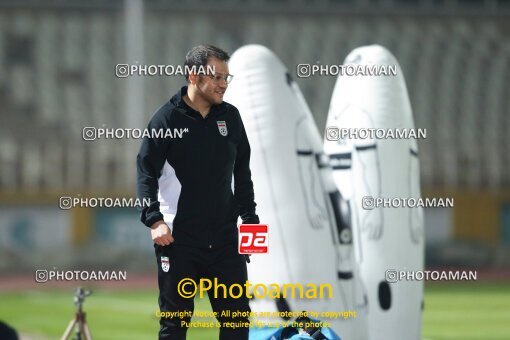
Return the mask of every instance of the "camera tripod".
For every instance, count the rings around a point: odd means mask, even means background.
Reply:
[[[90,291],[84,290],[80,287],[78,287],[75,292],[74,298],[74,302],[76,306],[76,311],[74,319],[71,320],[61,339],[62,340],[67,340],[71,334],[74,327],[75,331],[75,336],[72,340],[92,340],[92,337],[86,321],[86,314],[82,308],[83,303],[86,297],[93,293]]]

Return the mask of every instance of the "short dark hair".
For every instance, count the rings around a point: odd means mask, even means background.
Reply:
[[[193,69],[193,67],[198,69],[201,66],[205,67],[207,64],[209,58],[212,57],[216,58],[227,63],[230,58],[229,54],[221,49],[215,46],[207,44],[202,44],[192,48],[186,55],[184,66],[186,79],[189,83],[189,77],[188,70]]]

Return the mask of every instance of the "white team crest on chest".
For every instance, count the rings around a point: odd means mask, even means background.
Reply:
[[[161,267],[164,272],[168,272],[170,268],[169,258],[164,256],[161,256]]]
[[[222,136],[227,136],[228,132],[226,122],[224,121],[217,121],[217,123],[219,131]]]

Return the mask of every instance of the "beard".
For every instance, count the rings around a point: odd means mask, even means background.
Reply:
[[[222,103],[224,98],[217,93],[216,93],[214,88],[212,87],[207,87],[204,80],[200,79],[197,83],[198,92],[203,100],[210,104],[211,105],[217,105]]]

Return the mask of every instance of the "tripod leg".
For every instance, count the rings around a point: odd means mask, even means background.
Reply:
[[[69,324],[65,331],[63,337],[62,335],[61,340],[67,340],[71,334],[74,327],[76,323],[76,319],[72,319]]]
[[[80,321],[80,328],[84,337],[83,340],[92,340],[92,338],[88,325],[86,318],[86,313],[83,312],[79,315],[81,316]]]
[[[90,330],[86,321],[84,321],[84,333],[85,337],[84,340],[92,340],[92,336]]]
[[[76,318],[77,320],[77,325],[76,340],[85,340],[86,338],[84,331],[85,313],[84,313],[81,311],[80,310],[77,314]]]

